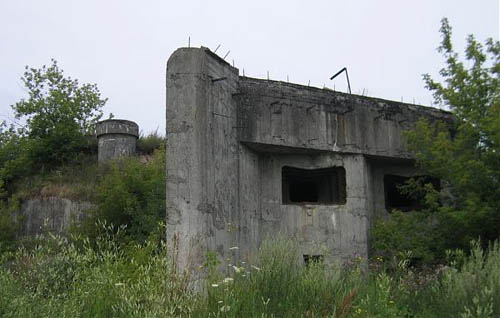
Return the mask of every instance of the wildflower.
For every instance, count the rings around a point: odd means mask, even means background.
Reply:
[[[211,284],[211,286],[215,288],[219,286],[220,285],[213,283],[215,284]]]
[[[245,268],[236,266],[232,265],[234,266],[232,266],[235,272],[238,273],[243,272],[241,271]]]
[[[224,279],[223,282],[223,283],[227,284],[233,282],[234,279],[230,277],[228,277]]]
[[[240,248],[238,246],[234,246],[230,248],[228,249],[230,250],[237,250]]]
[[[262,270],[260,269],[262,268],[256,267],[258,266],[251,265],[251,267],[258,271]]]
[[[225,305],[221,307],[220,310],[222,312],[228,312],[230,310],[230,306],[226,305]]]

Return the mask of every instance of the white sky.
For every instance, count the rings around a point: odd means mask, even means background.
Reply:
[[[103,97],[109,98],[104,111],[114,113],[115,117],[136,121],[145,134],[157,129],[163,135],[165,127],[165,68],[168,57],[178,47],[187,46],[189,35],[193,46],[207,46],[213,50],[221,43],[218,54],[223,56],[230,50],[227,60],[251,77],[266,78],[269,70],[271,80],[285,80],[288,74],[290,82],[320,87],[325,86],[346,92],[345,75],[331,82],[328,78],[346,65],[354,93],[395,100],[430,105],[432,96],[424,87],[421,77],[423,73],[437,74],[444,61],[436,50],[440,40],[439,28],[441,17],[448,17],[453,28],[453,39],[458,52],[463,52],[466,34],[473,34],[482,41],[489,37],[499,38],[499,0],[421,0],[417,1],[389,0],[375,1],[363,0],[300,1],[296,0],[206,1],[115,1],[111,0],[51,1],[0,0],[0,120],[12,118],[10,106],[26,95],[20,79],[26,65],[37,68],[55,58],[66,74],[84,83],[97,83]]]

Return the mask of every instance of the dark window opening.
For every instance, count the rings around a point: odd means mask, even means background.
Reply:
[[[424,184],[431,183],[436,190],[440,191],[440,183],[439,179],[427,176],[421,176],[407,177],[395,175],[385,175],[384,178],[385,205],[387,210],[397,209],[403,211],[420,210],[423,208],[422,204],[425,194],[420,192],[408,194],[402,191],[401,187],[407,185],[407,181],[413,178]]]
[[[290,197],[292,202],[318,202],[318,195],[319,193],[318,184],[312,181],[308,181],[302,182],[298,182],[294,183],[292,187],[290,187]]]
[[[345,204],[346,198],[345,168],[341,167],[336,167],[310,170],[284,166],[282,169],[282,200],[283,204],[313,203],[314,204]]]
[[[304,254],[303,257],[305,265],[308,266],[311,264],[316,264],[323,263],[324,257],[323,255],[310,255]]]

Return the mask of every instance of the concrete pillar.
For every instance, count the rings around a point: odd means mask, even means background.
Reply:
[[[223,249],[234,245],[238,234],[227,227],[234,225],[238,217],[238,155],[236,103],[232,95],[237,92],[238,70],[205,48],[181,48],[174,52],[168,61],[166,82],[167,88],[167,125],[167,164],[167,241],[170,246],[169,252],[176,254],[179,267],[183,269],[198,269],[204,262],[207,251],[217,251],[220,256],[225,256]]]
[[[98,140],[98,162],[103,163],[113,159],[131,156],[136,153],[136,145],[139,134],[139,128],[137,124],[131,121],[118,119],[108,119],[97,123],[96,132]]]

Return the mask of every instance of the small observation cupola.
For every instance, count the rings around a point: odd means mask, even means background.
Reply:
[[[97,123],[96,132],[98,140],[98,162],[101,164],[114,159],[132,156],[136,154],[136,145],[139,134],[139,127],[135,122],[119,119],[108,119]]]

